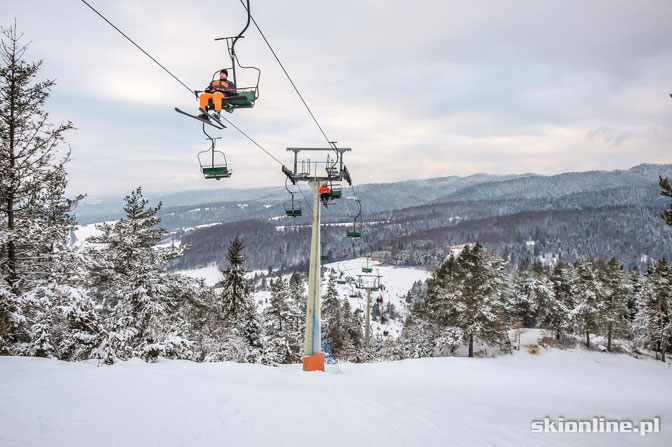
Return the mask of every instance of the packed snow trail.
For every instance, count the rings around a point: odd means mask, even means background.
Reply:
[[[198,363],[164,360],[152,365],[136,360],[100,367],[92,363],[69,363],[36,358],[0,357],[0,446],[146,446],[387,446],[597,446],[672,446],[672,404],[672,370],[659,362],[597,352],[546,350],[542,357],[522,353],[494,358],[437,358],[366,364],[340,364],[344,374],[304,373],[297,364],[278,368],[257,365],[226,363]],[[606,433],[531,433],[530,423],[543,418],[588,419],[596,416],[634,421],[661,417],[661,432],[647,435]]]

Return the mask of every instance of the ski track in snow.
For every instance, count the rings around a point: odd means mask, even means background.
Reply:
[[[363,364],[340,364],[343,374],[303,373],[299,364],[275,368],[259,365],[224,363],[199,364],[186,361],[163,360],[151,365],[137,359],[99,368],[94,362],[70,363],[38,358],[0,357],[0,446],[125,446],[377,446],[591,446],[671,446],[672,432],[666,423],[672,419],[672,374],[670,367],[652,360],[640,360],[624,355],[576,350],[550,350],[534,356],[523,351],[494,358],[437,358]],[[661,432],[643,436],[633,433],[531,433],[530,423],[545,417],[586,420],[595,417],[638,421],[660,416]]]

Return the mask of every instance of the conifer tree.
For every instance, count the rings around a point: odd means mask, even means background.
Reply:
[[[575,306],[575,288],[576,280],[574,267],[570,264],[560,262],[554,268],[550,279],[553,285],[553,304],[546,314],[546,317],[543,324],[547,328],[555,330],[556,334],[556,339],[559,340],[562,332],[571,330],[572,324],[570,316],[570,312]]]
[[[672,186],[668,178],[665,178],[659,175],[659,185],[661,188],[660,194],[669,198],[672,198]],[[672,225],[672,204],[669,205],[669,210],[665,211],[661,213],[661,217],[663,218],[667,225]]]
[[[283,363],[288,363],[292,361],[292,346],[295,335],[292,330],[292,322],[290,312],[289,292],[287,283],[281,276],[274,281],[272,279],[270,283],[271,296],[269,301],[269,305],[264,312],[264,323],[265,331],[267,335],[264,352],[265,356],[265,361],[272,364]]]
[[[661,359],[664,363],[666,356],[666,352],[672,337],[672,321],[670,313],[672,308],[672,298],[670,294],[672,283],[670,268],[664,258],[648,268],[642,284],[638,299],[638,311],[634,323],[636,338],[639,344],[647,348],[661,353]]]
[[[49,80],[39,82],[35,80],[42,62],[28,63],[23,59],[29,46],[21,43],[22,38],[15,25],[3,30],[0,46],[0,324],[0,350],[26,354],[31,353],[48,356],[57,355],[57,326],[60,316],[56,314],[57,300],[67,299],[72,290],[58,288],[58,284],[68,284],[70,276],[61,274],[72,266],[68,261],[67,237],[74,224],[72,209],[82,197],[65,199],[66,174],[65,167],[70,158],[67,152],[59,158],[60,145],[66,132],[73,128],[69,121],[53,125],[44,106],[55,83]]]
[[[232,345],[225,348],[236,355],[235,360],[255,363],[262,360],[263,350],[263,326],[254,301],[251,295],[251,288],[249,282],[245,276],[246,271],[243,265],[245,261],[244,244],[240,238],[236,237],[230,242],[227,254],[228,267],[222,271],[224,278],[218,285],[222,288],[220,296],[222,311],[226,321],[227,335]]]
[[[575,294],[576,304],[570,314],[576,328],[586,336],[586,346],[590,349],[590,333],[594,334],[598,333],[600,326],[602,307],[605,294],[601,283],[597,277],[592,258],[576,262],[576,275]]]
[[[344,342],[344,316],[342,313],[342,308],[339,301],[336,286],[337,275],[333,270],[330,273],[325,294],[322,298],[322,330],[332,352],[335,357],[339,356],[343,348]]]
[[[292,362],[301,360],[303,353],[303,341],[305,330],[306,300],[307,302],[305,282],[301,274],[296,272],[290,276],[289,285],[289,322],[294,338],[292,345]]]
[[[176,247],[156,248],[165,230],[156,227],[161,220],[156,216],[161,206],[148,207],[148,200],[143,197],[142,191],[139,187],[126,197],[124,209],[126,217],[115,222],[97,225],[102,235],[90,238],[90,287],[93,294],[104,307],[105,315],[105,337],[99,352],[106,363],[112,363],[117,359],[126,359],[137,355],[151,361],[160,356],[179,356],[188,350],[188,344],[181,334],[174,317],[174,310],[177,306],[168,293],[168,285],[166,275],[167,261],[180,255],[183,249]]]
[[[419,309],[417,304],[405,320],[399,340],[401,355],[404,358],[419,358],[432,356],[434,351],[434,339],[437,337],[439,332],[436,327],[419,316],[423,313]]]
[[[512,297],[513,305],[513,316],[522,320],[524,327],[530,327],[545,326],[552,319],[554,314],[558,312],[556,306],[560,303],[556,303],[553,294],[553,285],[548,277],[548,273],[541,263],[536,262],[532,263],[527,259],[519,269],[518,273],[513,283]]]
[[[363,323],[359,312],[353,312],[353,311],[348,300],[344,299],[341,305],[341,315],[343,315],[343,343],[341,356],[347,360],[351,360],[356,357],[356,353],[361,346],[363,338]]]
[[[248,281],[245,277],[246,271],[243,266],[245,259],[243,252],[244,248],[244,243],[239,237],[232,239],[229,245],[226,258],[229,264],[227,268],[222,271],[224,279],[217,285],[222,287],[222,299],[223,313],[229,318],[235,319],[242,315],[243,316],[249,313],[250,297],[250,286]]]
[[[604,288],[601,321],[605,328],[607,335],[607,348],[608,352],[612,352],[612,341],[614,334],[619,335],[630,335],[629,321],[628,298],[632,295],[633,290],[629,274],[624,270],[623,266],[616,258],[612,257],[612,259],[601,269],[600,278]]]
[[[532,268],[532,264],[529,258],[526,258],[520,266],[513,282],[512,293],[512,312],[514,318],[520,319],[523,327],[530,328],[536,327],[535,314],[536,310],[535,283],[536,276]]]
[[[414,314],[437,328],[440,333],[450,330],[450,338],[459,340],[468,345],[469,356],[474,357],[474,340],[493,345],[500,344],[508,327],[507,310],[510,306],[504,260],[484,249],[479,242],[472,248],[466,247],[456,259],[453,255],[434,273],[428,283],[427,295],[424,301],[413,307]]]

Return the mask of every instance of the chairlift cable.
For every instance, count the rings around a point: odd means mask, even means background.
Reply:
[[[191,94],[195,94],[195,91],[187,86],[187,85],[153,57],[104,16],[85,0],[80,0],[124,37],[128,40],[154,62],[158,65],[174,79],[187,89]],[[228,119],[222,116],[221,118],[225,120],[229,124],[270,157],[282,166],[285,166],[279,159],[274,156],[258,143]]]
[[[192,94],[196,92],[188,86],[181,80],[121,30],[90,4],[85,0],[81,0],[83,3],[149,58]],[[311,116],[330,146],[335,145],[329,139],[291,78],[263,33],[254,19],[249,13],[249,9],[246,7],[248,11],[248,19],[252,21],[274,56]],[[260,144],[251,137],[227,118],[223,116],[220,117],[266,154],[283,167],[285,165],[278,158],[274,156]],[[306,204],[312,212],[312,207],[299,186],[299,190]],[[246,6],[243,0],[241,0],[242,6]],[[250,24],[248,23],[243,31],[244,32]],[[353,192],[356,195],[353,184],[352,186]]]
[[[291,77],[280,60],[277,54],[255,20],[250,14],[249,8],[248,11],[248,16],[259,32],[262,38],[278,63],[284,73],[297,94],[320,131],[329,145],[332,146],[332,140],[329,139],[302,95]],[[247,8],[244,0],[240,0],[242,5]]]
[[[304,200],[304,201],[311,211],[312,214],[313,210],[312,206],[305,196],[301,188],[300,189],[300,185],[297,181],[296,185],[298,188]]]
[[[172,77],[183,86],[191,93],[189,94],[194,94],[194,91],[178,78],[170,71],[153,57],[122,31],[118,28],[104,16],[99,12],[85,0],[80,0],[111,26],[154,62]]]

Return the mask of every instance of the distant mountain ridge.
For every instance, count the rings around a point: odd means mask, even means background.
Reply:
[[[560,260],[572,261],[585,256],[617,257],[628,266],[644,266],[646,260],[672,256],[672,230],[658,216],[670,200],[660,196],[657,175],[672,176],[672,165],[640,165],[628,170],[569,173],[547,176],[532,174],[505,176],[478,175],[466,177],[449,177],[384,184],[357,185],[357,192],[364,208],[361,240],[348,240],[343,226],[323,226],[323,251],[335,261],[364,255],[372,250],[387,253],[387,263],[436,267],[450,252],[450,246],[478,241],[508,257],[512,269],[525,257],[532,256],[550,263]],[[282,203],[270,204],[265,200],[167,208],[162,218],[173,240],[191,241],[193,247],[175,263],[175,268],[186,269],[224,262],[223,258],[229,239],[239,236],[246,242],[249,268],[298,268],[305,265],[309,251],[309,211],[297,219],[285,218]],[[323,211],[323,223],[352,222],[356,204],[346,194],[339,202]]]
[[[565,207],[574,202],[577,207],[629,203],[657,203],[657,175],[672,177],[672,165],[652,164],[641,164],[627,170],[572,172],[548,176],[531,173],[512,175],[476,174],[464,177],[454,176],[386,183],[375,183],[356,185],[357,196],[363,202],[363,217],[423,205],[456,202],[476,202],[485,200],[524,201],[538,203],[531,208]],[[152,203],[163,202],[162,219],[168,229],[214,223],[280,217],[284,215],[283,203],[289,198],[284,187],[266,187],[268,188],[200,190],[160,194],[151,197]],[[77,208],[78,221],[83,224],[115,219],[121,216],[123,198],[100,198],[90,197]],[[344,184],[344,199],[324,213],[325,220],[339,221],[353,215],[356,209],[350,189]],[[311,194],[304,184],[303,192],[310,201]],[[304,216],[295,222],[306,223],[308,218]]]

